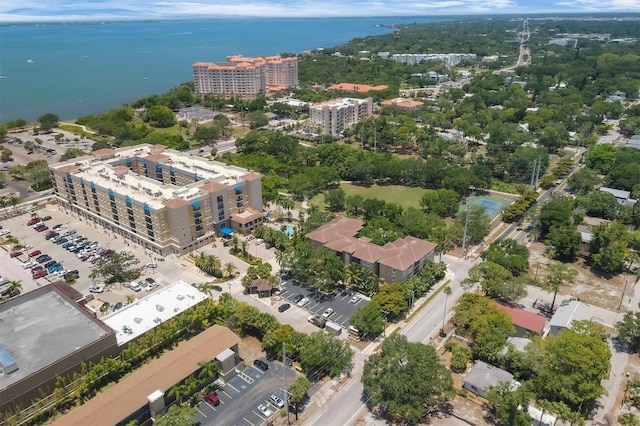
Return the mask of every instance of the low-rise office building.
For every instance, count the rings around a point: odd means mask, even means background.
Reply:
[[[62,207],[154,252],[163,255],[187,253],[212,242],[216,233],[230,234],[234,231],[248,233],[264,221],[265,215],[262,208],[261,175],[236,167],[167,149],[161,145],[144,144],[120,149],[101,149],[86,156],[50,165],[55,193]]]
[[[114,331],[94,317],[66,294],[64,290],[53,284],[36,289],[0,304],[0,342],[3,348],[0,354],[0,411],[11,411],[17,406],[26,408],[37,399],[48,396],[55,388],[57,377],[71,377],[73,373],[80,370],[82,363],[97,362],[100,358],[114,356],[119,352]]]
[[[373,111],[373,98],[362,99],[350,98],[339,98],[313,104],[309,109],[310,121],[318,125],[321,129],[320,134],[339,135],[342,131],[356,123],[363,117],[372,115]]]
[[[371,243],[370,239],[356,236],[363,226],[362,222],[358,220],[344,217],[338,217],[306,235],[314,248],[325,247],[338,255],[346,264],[357,263],[366,268],[370,269],[387,282],[400,282],[421,271],[426,262],[433,260],[435,254],[436,244],[431,242],[408,236],[386,244],[382,246]]]

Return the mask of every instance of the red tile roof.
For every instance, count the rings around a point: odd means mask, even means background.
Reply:
[[[191,204],[187,200],[180,198],[175,198],[166,201],[163,203],[165,207],[172,209],[174,209],[182,207]]]
[[[510,317],[514,325],[529,331],[532,331],[541,335],[547,320],[545,317],[520,309],[514,308],[501,304],[496,303],[496,307],[500,310],[506,312]]]

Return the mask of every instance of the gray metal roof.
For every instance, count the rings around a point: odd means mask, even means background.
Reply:
[[[550,321],[550,327],[559,327],[570,328],[572,321],[591,320],[592,316],[591,309],[586,305],[578,301],[572,300],[574,301],[563,301],[560,306],[556,311]]]
[[[488,387],[497,385],[502,382],[513,382],[513,375],[510,373],[497,367],[491,365],[482,361],[476,361],[465,377],[464,381],[469,384],[479,389],[486,390]]]
[[[609,193],[613,195],[617,198],[625,200],[630,198],[631,193],[628,191],[620,190],[607,187],[603,187],[599,188],[600,191]]]
[[[14,357],[5,349],[3,345],[0,344],[0,368],[3,372],[8,373],[14,372],[18,369],[16,361]]]

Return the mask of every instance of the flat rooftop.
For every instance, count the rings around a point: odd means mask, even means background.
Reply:
[[[243,181],[243,177],[251,172],[245,169],[215,161],[211,161],[195,155],[186,155],[180,152],[164,148],[160,153],[152,153],[153,145],[143,144],[115,150],[115,158],[101,159],[91,155],[84,156],[49,166],[54,169],[70,168],[69,173],[89,183],[90,182],[101,188],[110,189],[119,194],[147,204],[152,208],[161,209],[165,201],[176,198],[190,199],[203,194],[199,187],[206,183],[213,182],[229,186],[235,185]],[[137,174],[130,170],[123,173],[121,169],[127,159],[151,160],[155,163],[161,163],[163,168],[172,168],[177,172],[198,177],[198,181],[186,186],[180,186],[169,183],[165,184],[152,178]]]
[[[19,368],[16,372],[6,375],[0,373],[0,390],[4,388],[114,332],[91,315],[53,286],[48,285],[22,295],[0,305],[0,342],[15,359]]]
[[[118,347],[134,339],[162,323],[206,299],[207,295],[182,281],[176,281],[175,283],[148,295],[121,309],[101,318],[101,320],[115,331]]]

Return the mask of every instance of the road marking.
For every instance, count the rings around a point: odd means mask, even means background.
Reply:
[[[232,385],[230,383],[226,383],[226,386],[228,386],[232,388],[234,390],[239,393],[242,393]]]
[[[226,392],[227,391],[221,390],[222,392],[230,398],[233,399],[233,397]]]
[[[332,319],[332,321],[337,322],[344,316],[340,315],[336,318]]]
[[[209,416],[205,415],[202,411],[201,412],[199,408],[197,408],[198,412],[203,416],[206,418]]]
[[[255,426],[254,423],[250,422],[250,421],[243,417],[243,421],[244,420],[248,423],[253,426]]]

